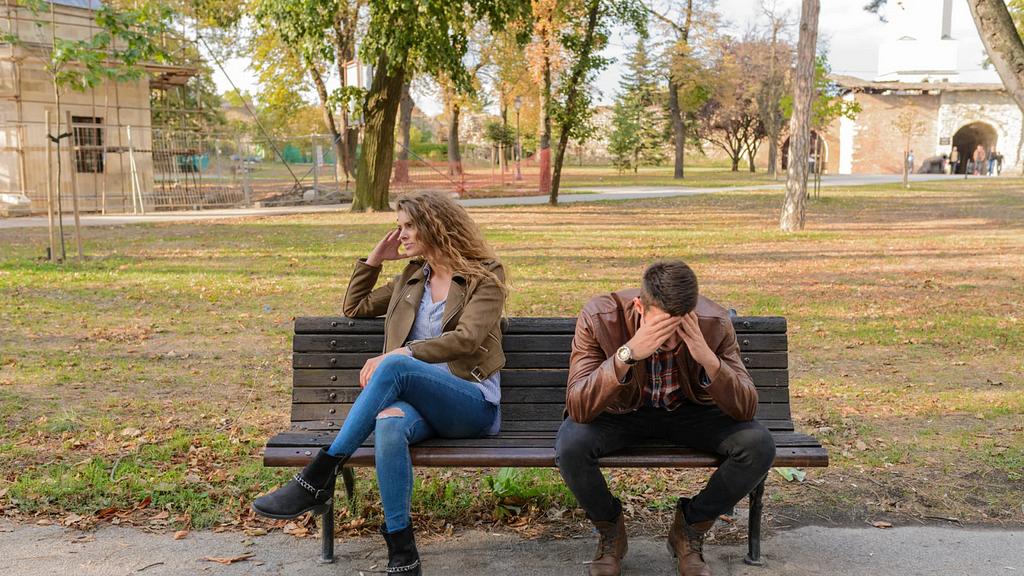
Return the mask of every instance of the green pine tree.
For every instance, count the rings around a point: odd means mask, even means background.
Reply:
[[[609,143],[609,150],[620,173],[631,168],[636,173],[640,165],[658,165],[665,161],[664,147],[666,142],[665,121],[663,110],[659,103],[663,92],[659,83],[660,79],[656,66],[647,50],[645,40],[640,38],[626,61],[626,71],[620,81],[621,94],[616,101]]]

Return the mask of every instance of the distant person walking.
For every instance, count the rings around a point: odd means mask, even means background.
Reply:
[[[956,174],[959,162],[959,153],[957,147],[953,146],[949,159],[950,167],[950,174]]]
[[[986,158],[986,154],[983,147],[980,143],[975,150],[973,156],[974,169],[973,171],[974,175],[980,175],[984,170],[984,165]]]
[[[1001,174],[1001,172],[1003,165],[1003,154],[998,152],[995,153],[996,171],[997,175]]]
[[[996,157],[997,153],[995,148],[996,147],[992,146],[987,157],[987,175],[992,176],[996,175],[995,170]]]
[[[913,150],[910,150],[907,155],[906,159],[906,163],[907,169],[908,174],[913,174],[914,170],[914,159],[915,159]]]

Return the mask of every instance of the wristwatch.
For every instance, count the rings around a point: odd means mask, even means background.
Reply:
[[[637,363],[637,360],[634,359],[632,351],[627,345],[623,345],[617,349],[616,353],[616,357],[622,362],[627,365],[633,365]]]

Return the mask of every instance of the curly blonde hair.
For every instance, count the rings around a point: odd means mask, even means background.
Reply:
[[[418,233],[418,240],[422,242],[427,252],[441,264],[472,279],[490,278],[508,295],[507,271],[505,271],[506,279],[500,278],[481,263],[486,259],[501,263],[477,225],[464,208],[449,196],[437,191],[426,190],[407,193],[396,201],[396,211],[405,211]]]

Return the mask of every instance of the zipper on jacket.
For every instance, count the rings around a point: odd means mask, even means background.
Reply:
[[[447,320],[443,320],[441,328],[442,332],[443,333],[447,324],[464,308],[465,302],[465,296],[462,296],[462,299],[459,305],[449,316]],[[462,293],[465,294],[465,292]]]

